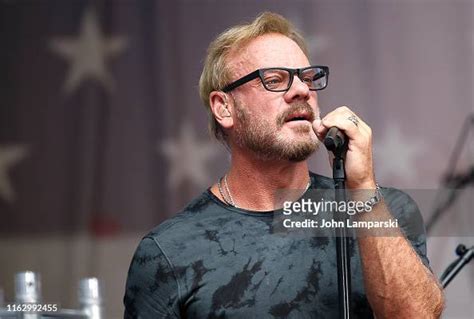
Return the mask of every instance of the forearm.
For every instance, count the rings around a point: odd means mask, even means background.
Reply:
[[[425,267],[410,243],[398,229],[388,234],[383,230],[377,234],[368,233],[358,228],[358,242],[362,263],[366,293],[370,303],[378,319],[383,318],[434,318],[439,317],[444,303],[443,293],[430,271]],[[313,125],[316,135],[323,141],[329,129],[334,126],[344,131],[348,139],[348,146],[344,166],[346,174],[346,188],[355,192],[351,198],[364,203],[367,199],[367,190],[375,190],[376,186],[373,167],[372,148],[372,129],[348,107],[342,106],[331,112],[318,121],[314,121]],[[356,214],[358,220],[389,221],[392,217],[383,201],[375,205],[371,212]],[[412,212],[409,207],[398,207],[397,213],[404,214],[408,221],[411,213],[418,213],[418,209]],[[360,190],[364,194],[357,194]]]
[[[378,319],[383,318],[439,318],[444,304],[443,293],[435,278],[425,266],[401,231],[397,229],[391,230],[389,234],[361,232],[358,240],[364,275],[364,281],[367,297]],[[386,220],[393,218],[382,201],[381,202],[374,207],[373,211],[360,218],[374,220]]]

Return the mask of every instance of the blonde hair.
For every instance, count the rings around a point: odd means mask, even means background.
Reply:
[[[258,16],[250,23],[235,26],[223,32],[209,45],[202,73],[199,82],[199,91],[201,99],[208,112],[209,120],[209,131],[218,140],[225,142],[226,136],[222,128],[214,117],[210,107],[209,95],[213,91],[220,91],[230,80],[230,71],[226,61],[231,52],[235,52],[243,47],[252,40],[262,35],[270,33],[276,33],[284,35],[296,42],[307,57],[309,57],[306,43],[302,36],[294,26],[285,18],[281,15],[269,12],[264,12]]]

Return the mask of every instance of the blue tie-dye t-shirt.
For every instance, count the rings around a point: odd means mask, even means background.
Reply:
[[[339,318],[335,238],[331,236],[316,236],[310,232],[284,232],[275,229],[275,219],[282,216],[282,210],[267,212],[254,212],[228,206],[207,190],[186,207],[182,212],[158,226],[143,238],[136,251],[129,270],[124,301],[126,318]],[[381,191],[389,208],[424,264],[428,266],[424,232],[410,230],[413,224],[422,224],[420,213],[414,201],[402,191],[385,188]],[[372,311],[365,295],[360,257],[356,240],[350,239],[352,307],[353,318],[372,318]],[[311,173],[311,189],[330,189],[334,188],[332,179]]]

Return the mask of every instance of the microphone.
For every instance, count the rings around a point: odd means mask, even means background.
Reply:
[[[331,127],[328,131],[323,141],[324,144],[328,150],[334,153],[338,152],[339,154],[343,153],[347,151],[348,145],[348,140],[346,135],[340,130],[336,127]]]

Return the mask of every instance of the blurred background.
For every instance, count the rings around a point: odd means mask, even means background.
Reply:
[[[104,281],[107,318],[121,318],[123,311],[122,300],[128,267],[133,253],[141,237],[161,221],[173,215],[225,173],[230,158],[223,147],[208,136],[206,112],[198,97],[198,82],[207,46],[216,35],[234,24],[251,20],[260,12],[268,10],[282,14],[293,22],[308,39],[313,64],[330,65],[329,87],[318,95],[323,115],[340,105],[348,105],[373,128],[377,179],[379,183],[426,195],[418,201],[425,221],[430,220],[448,169],[459,175],[471,171],[474,164],[473,128],[463,124],[474,111],[474,0],[386,0],[308,1],[192,0],[158,1],[0,0],[0,284],[8,302],[14,299],[13,275],[18,271],[31,270],[41,273],[43,281],[43,301],[67,307],[77,307],[77,281],[82,277],[95,276]],[[434,274],[438,277],[455,257],[454,250],[459,242],[471,247],[474,243],[474,194],[471,180],[458,193],[456,200],[430,230],[428,249]],[[474,311],[474,268],[471,262],[447,288],[447,308],[444,318],[471,318]],[[330,175],[326,151],[322,149],[309,160],[313,171]],[[457,140],[463,141],[456,156],[451,158]]]

